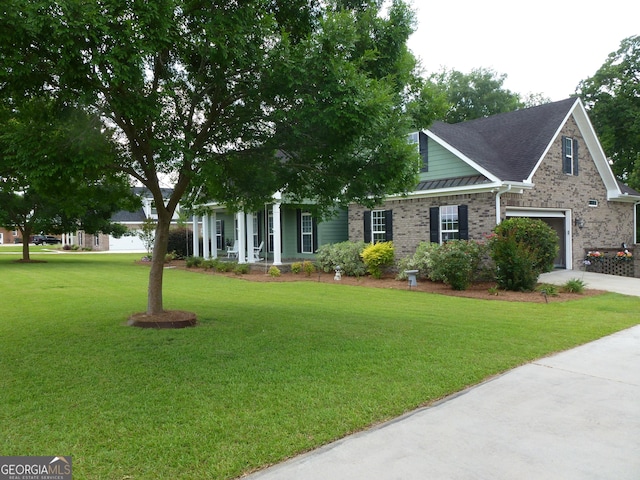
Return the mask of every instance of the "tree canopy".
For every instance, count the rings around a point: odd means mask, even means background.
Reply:
[[[136,199],[131,192],[127,176],[102,170],[101,166],[112,158],[111,146],[99,130],[99,123],[82,112],[72,108],[57,108],[50,100],[30,99],[20,103],[12,102],[11,107],[0,108],[0,225],[20,231],[23,239],[23,260],[29,260],[29,239],[32,233],[63,233],[80,230],[90,233],[124,234],[124,226],[110,222],[112,214],[118,210],[135,208]]]
[[[156,0],[152,2],[49,0],[6,0],[0,8],[0,86],[5,96],[41,95],[45,92],[59,101],[76,104],[97,116],[118,152],[111,167],[138,180],[152,192],[159,215],[150,279],[147,314],[162,313],[162,268],[170,221],[178,203],[185,198],[218,200],[234,208],[251,208],[268,200],[278,190],[295,200],[312,200],[321,207],[354,201],[371,204],[386,194],[405,191],[413,185],[419,166],[418,154],[404,139],[412,121],[405,113],[414,80],[415,61],[405,46],[415,18],[403,0],[386,3],[379,0],[333,0],[322,2],[307,0],[248,0],[241,2],[188,0]],[[166,202],[161,198],[160,177],[170,175],[174,183],[173,195]]]
[[[475,68],[469,73],[465,73],[455,70],[446,70],[430,75],[429,80],[444,93],[449,108],[441,119],[448,123],[456,123],[476,119],[548,102],[549,100],[540,94],[530,94],[524,97],[503,87],[507,76],[486,68]]]
[[[636,189],[640,189],[640,35],[623,39],[618,50],[610,54],[604,63],[593,76],[582,81],[578,86],[576,92],[583,100],[605,152],[613,161],[612,169],[618,177]]]

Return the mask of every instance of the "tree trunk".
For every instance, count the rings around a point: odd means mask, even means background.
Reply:
[[[32,232],[30,228],[26,228],[21,232],[22,234],[22,249],[23,261],[27,262],[30,261],[30,256],[29,243],[30,237]]]
[[[147,315],[158,315],[164,313],[163,302],[163,284],[164,262],[168,247],[169,230],[171,221],[171,215],[167,215],[166,212],[160,213],[161,208],[158,208],[158,222],[157,224],[149,278]]]

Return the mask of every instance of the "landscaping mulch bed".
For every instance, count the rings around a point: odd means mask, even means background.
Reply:
[[[546,296],[538,291],[530,292],[517,292],[501,290],[497,290],[495,282],[484,282],[472,284],[469,289],[462,291],[453,290],[450,286],[442,283],[425,280],[418,280],[417,286],[409,288],[407,280],[398,280],[392,275],[387,275],[380,279],[376,279],[369,276],[359,277],[351,277],[343,276],[340,281],[334,280],[334,273],[317,272],[308,276],[304,273],[294,274],[290,272],[283,273],[278,277],[273,277],[266,273],[267,269],[262,265],[253,265],[250,273],[240,275],[232,273],[224,273],[198,268],[187,268],[184,261],[173,261],[165,267],[188,270],[195,273],[233,277],[248,281],[261,282],[281,282],[304,281],[357,286],[375,288],[398,289],[488,300],[519,302],[545,303],[569,301],[583,298],[587,296],[598,295],[606,292],[599,290],[585,289],[582,294],[562,292],[562,288],[558,286],[558,294],[554,296],[550,295]]]

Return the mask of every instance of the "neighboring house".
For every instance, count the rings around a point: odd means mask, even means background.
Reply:
[[[134,193],[140,197],[142,202],[142,206],[134,212],[121,211],[114,214],[111,220],[114,222],[123,224],[128,228],[129,233],[119,238],[100,233],[96,234],[88,234],[82,231],[64,235],[63,240],[63,245],[76,245],[81,248],[85,248],[97,251],[138,251],[142,252],[146,251],[146,247],[138,235],[146,218],[151,218],[157,221],[157,214],[152,196],[145,187],[133,187]],[[163,198],[169,198],[172,191],[171,189],[162,189]],[[179,217],[180,206],[178,206],[174,215],[172,222],[176,224]]]
[[[8,230],[4,228],[0,228],[0,245],[5,244],[12,244],[21,243],[22,241],[19,230]]]
[[[484,240],[497,224],[508,217],[532,217],[545,221],[558,233],[560,245],[556,266],[567,269],[580,268],[586,251],[605,248],[619,249],[624,242],[630,246],[635,243],[636,205],[640,200],[640,194],[617,181],[580,99],[574,98],[457,124],[436,123],[428,130],[413,134],[413,139],[420,151],[423,161],[419,184],[407,196],[389,196],[383,204],[373,210],[357,205],[349,206],[349,240],[373,241],[393,240],[398,257],[412,254],[420,241],[442,242],[451,239]]]
[[[264,210],[257,212],[229,212],[223,204],[215,203],[200,205],[198,211],[205,210],[205,214],[194,217],[194,255],[207,258],[228,257],[237,258],[240,263],[254,263],[261,260],[265,260],[279,266],[284,259],[314,259],[316,250],[321,245],[346,241],[348,237],[348,222],[346,210],[337,211],[335,216],[325,221],[320,221],[303,205],[291,205],[277,192],[273,197],[273,202],[265,205]],[[196,240],[200,235],[203,240],[203,247],[201,252]],[[227,254],[228,249],[233,250],[236,245],[239,253]],[[253,255],[255,247],[260,249],[257,258]]]

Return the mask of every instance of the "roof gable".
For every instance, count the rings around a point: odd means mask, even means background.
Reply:
[[[524,182],[530,177],[544,155],[553,139],[566,120],[577,99],[569,99],[456,124],[448,124],[441,122],[434,123],[429,131],[451,147],[459,152],[480,171],[502,181]]]

